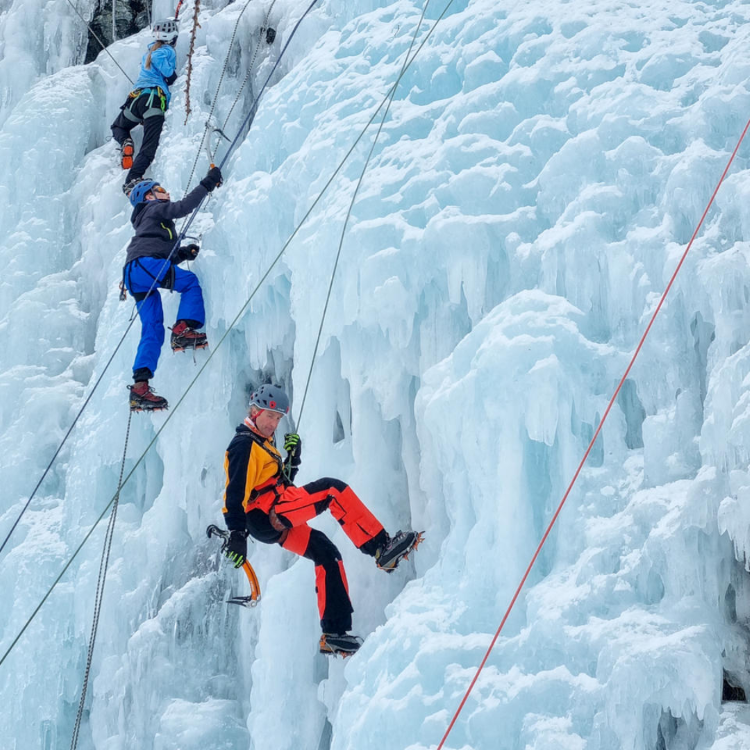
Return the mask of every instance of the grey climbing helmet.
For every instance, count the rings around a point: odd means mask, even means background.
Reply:
[[[250,405],[254,405],[261,409],[274,411],[285,415],[289,413],[290,404],[289,399],[281,386],[274,384],[263,384],[255,391],[251,395]]]

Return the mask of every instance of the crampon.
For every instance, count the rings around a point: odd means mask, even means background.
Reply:
[[[424,532],[407,531],[403,532],[399,531],[394,537],[389,539],[387,543],[380,549],[376,552],[375,556],[377,567],[389,573],[394,571],[402,560],[407,560],[412,551],[415,551],[424,539]]]
[[[351,656],[357,652],[364,641],[360,637],[347,634],[343,634],[323,633],[320,638],[319,647],[320,653],[330,656],[340,656],[344,658]]]

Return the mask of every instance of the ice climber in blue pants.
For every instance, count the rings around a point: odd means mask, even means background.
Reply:
[[[138,183],[131,191],[129,199],[134,209],[131,218],[136,233],[128,245],[126,262],[123,271],[124,284],[136,300],[142,327],[141,338],[133,367],[134,385],[130,386],[130,411],[167,409],[168,402],[149,387],[149,380],[154,377],[165,335],[162,303],[159,288],[163,288],[178,292],[181,296],[176,323],[172,329],[171,346],[174,351],[207,347],[206,334],[198,331],[205,323],[205,313],[202,292],[197,276],[191,272],[177,267],[180,262],[196,259],[199,249],[198,245],[191,244],[174,249],[178,234],[173,220],[186,216],[198,207],[205,196],[221,184],[222,177],[218,167],[212,167],[196,188],[178,202],[171,202],[169,193],[155,181],[145,180]]]

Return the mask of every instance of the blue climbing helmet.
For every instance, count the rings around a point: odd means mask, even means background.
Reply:
[[[161,185],[157,182],[152,180],[142,180],[134,186],[129,195],[129,200],[132,206],[135,207],[146,200],[146,194],[155,187]]]
[[[274,384],[264,384],[251,394],[250,406],[254,405],[261,409],[273,411],[283,414],[288,414],[290,405],[288,397],[281,386]]]

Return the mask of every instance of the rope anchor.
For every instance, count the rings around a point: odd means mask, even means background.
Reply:
[[[251,608],[257,606],[261,597],[261,592],[259,582],[256,574],[249,562],[246,559],[242,566],[250,584],[251,592],[250,596],[234,596],[227,600],[227,603]],[[207,537],[217,536],[223,540],[221,551],[223,553],[227,547],[229,542],[230,532],[219,528],[218,526],[212,524],[207,527],[206,531]]]

